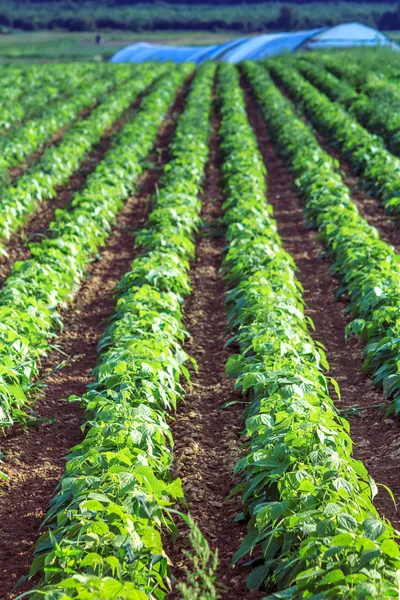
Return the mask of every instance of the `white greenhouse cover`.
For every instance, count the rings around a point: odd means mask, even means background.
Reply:
[[[354,22],[323,28],[288,33],[266,34],[236,39],[224,44],[207,46],[175,46],[157,45],[144,42],[135,43],[126,47],[119,51],[111,58],[111,62],[130,62],[139,63],[147,61],[169,61],[180,63],[188,61],[200,64],[207,60],[221,60],[233,63],[237,63],[245,59],[256,60],[286,51],[294,51],[298,49],[314,49],[332,47],[345,47],[365,45],[385,45],[398,49],[397,45],[384,34],[378,30],[360,23]]]

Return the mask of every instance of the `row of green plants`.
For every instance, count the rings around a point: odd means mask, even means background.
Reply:
[[[354,87],[359,93],[366,84],[373,71],[362,68],[357,62],[346,56],[346,60],[337,61],[335,60],[331,62],[330,57],[324,53],[319,55],[321,61],[327,70],[340,79],[345,80]]]
[[[393,410],[400,413],[400,379],[398,364],[400,323],[398,309],[400,298],[398,284],[400,272],[400,259],[394,248],[380,239],[378,231],[359,215],[356,207],[351,198],[350,191],[336,170],[336,163],[319,145],[310,127],[295,115],[290,101],[283,96],[272,82],[265,70],[257,69],[253,75],[253,82],[257,82],[258,97],[264,109],[264,114],[276,142],[278,150],[296,176],[295,182],[305,199],[305,216],[310,225],[317,227],[331,257],[334,271],[340,279],[338,294],[347,293],[349,297],[349,309],[352,319],[346,333],[359,335],[366,344],[364,350],[365,358],[363,370],[372,374],[375,383],[383,388],[388,397],[394,397]]]
[[[27,395],[32,389],[32,381],[37,377],[41,359],[50,350],[52,342],[63,323],[57,307],[64,306],[74,297],[84,277],[88,263],[93,259],[109,235],[114,220],[137,183],[145,159],[154,144],[158,130],[179,89],[193,68],[187,64],[176,68],[171,66],[167,73],[155,83],[150,93],[146,95],[132,121],[122,128],[104,158],[89,176],[83,189],[74,196],[69,206],[57,212],[54,222],[50,225],[50,236],[30,244],[31,259],[15,263],[0,292],[0,351],[2,368],[0,375],[0,425],[5,426],[12,424],[15,419],[26,419],[25,410],[28,400]]]
[[[322,91],[329,96],[331,100],[337,101],[349,107],[358,98],[360,94],[349,82],[344,79],[339,78],[325,68],[324,63],[316,57],[310,57],[307,55],[301,55],[297,58],[293,57],[293,65],[315,85]]]
[[[0,93],[0,130],[4,135],[11,128],[22,121],[37,115],[46,110],[48,103],[60,98],[60,96],[70,96],[78,86],[84,84],[87,79],[93,79],[93,65],[71,64],[67,70],[64,65],[47,65],[35,65],[24,67],[3,69],[1,73],[2,89]],[[100,64],[98,77],[107,76],[107,69]]]
[[[310,127],[294,114],[292,104],[278,91],[265,70],[257,71],[258,96],[264,107],[264,113],[276,141],[278,149],[296,176],[296,184],[305,198],[305,215],[310,225],[317,227],[333,261],[332,268],[340,280],[339,295],[345,292],[349,295],[349,309],[352,319],[347,329],[348,334],[359,335],[365,344],[363,371],[371,374],[375,383],[383,388],[387,396],[394,398],[391,408],[398,414],[400,410],[400,377],[398,365],[400,321],[398,314],[400,295],[398,284],[400,272],[400,259],[394,248],[379,238],[379,232],[361,217],[341,176],[336,170],[336,163],[319,145]],[[280,108],[281,116],[275,115],[272,120],[272,110],[277,104]]]
[[[328,52],[318,53],[317,60],[323,63],[326,68],[337,77],[345,80],[352,85],[358,91],[368,90],[369,86],[372,85],[372,90],[379,79],[392,82],[394,83],[398,78],[399,71],[398,67],[396,54],[390,51],[383,55],[379,53],[369,52],[368,55],[369,69],[363,59],[364,53],[362,52],[352,56],[347,53],[334,53]],[[393,65],[389,64],[393,58],[396,63]]]
[[[380,198],[387,212],[395,216],[400,216],[400,159],[389,152],[386,148],[382,139],[368,131],[340,105],[330,100],[326,95],[319,91],[310,83],[293,67],[281,60],[276,60],[268,63],[268,67],[273,75],[285,88],[315,126],[329,138],[331,142],[339,148],[349,160],[354,170],[360,177],[366,188]]]
[[[18,100],[25,91],[25,84],[28,88],[32,85],[32,81],[36,78],[37,70],[36,68],[26,70],[20,65],[16,65],[8,63],[2,63],[0,66],[0,75],[5,84],[0,90],[0,97],[2,102],[8,102],[11,100]]]
[[[30,119],[25,123],[12,129],[8,135],[0,138],[0,175],[3,179],[7,179],[8,168],[17,165],[51,139],[54,134],[62,128],[69,125],[77,118],[84,109],[88,109],[100,101],[103,95],[110,92],[115,86],[127,80],[132,75],[132,65],[123,65],[123,68],[110,72],[110,77],[100,77],[95,73],[85,78],[77,88],[72,96],[60,100],[47,106],[45,110],[38,117]]]
[[[43,85],[47,86],[51,85],[64,87],[64,83],[81,82],[81,77],[98,71],[98,65],[86,63],[72,63],[66,68],[65,64],[55,63],[19,64],[7,63],[0,64],[0,75],[4,84],[0,90],[0,98],[3,103],[8,103],[12,100],[17,101],[23,101],[24,94],[30,94],[34,89],[38,89]],[[100,64],[100,71],[106,71],[109,65]]]
[[[73,398],[87,409],[86,438],[70,452],[65,474],[52,501],[44,523],[47,530],[36,544],[36,557],[30,575],[40,572],[42,578],[34,598],[89,598],[147,600],[164,600],[170,590],[169,561],[162,544],[161,534],[174,531],[171,507],[184,498],[180,480],[172,478],[170,472],[173,441],[167,419],[183,395],[182,380],[190,380],[186,364],[190,359],[182,346],[188,335],[183,324],[183,300],[190,291],[189,263],[194,257],[194,235],[200,224],[201,201],[199,197],[209,151],[210,118],[215,65],[210,63],[199,68],[194,79],[169,150],[171,156],[153,201],[153,209],[144,228],[137,235],[136,244],[141,250],[118,286],[115,313],[99,344],[99,357],[88,392],[81,398]]]
[[[346,50],[335,52],[329,50],[316,53],[314,55],[317,62],[322,62],[328,70],[341,79],[345,79],[359,91],[366,90],[371,83],[373,87],[379,78],[380,79],[396,84],[398,89],[400,71],[397,52],[390,49],[382,49],[361,47],[357,50]]]
[[[242,452],[234,471],[242,480],[232,492],[242,494],[243,511],[239,518],[248,521],[248,532],[234,558],[234,562],[251,553],[252,570],[247,584],[252,590],[263,586],[271,599],[285,598],[344,599],[397,598],[399,591],[397,572],[400,565],[400,550],[394,540],[395,534],[391,525],[380,519],[372,503],[376,489],[363,464],[353,458],[348,423],[338,415],[328,390],[339,387],[325,373],[328,366],[322,345],[311,337],[312,321],[305,315],[301,284],[296,278],[294,261],[282,246],[271,209],[266,200],[265,170],[255,137],[246,117],[245,104],[235,67],[223,64],[219,81],[222,119],[223,172],[226,196],[223,221],[226,227],[227,246],[223,266],[229,289],[227,303],[232,340],[240,350],[228,359],[227,370],[247,399]],[[287,108],[284,100],[267,80],[264,69],[254,63],[244,63],[244,69],[268,117],[273,134],[284,124],[285,135],[303,158],[305,168],[317,169],[314,147],[298,145],[297,126],[305,127]]]
[[[296,61],[296,65],[302,74],[333,101],[342,103],[359,122],[370,131],[379,135],[383,138],[389,150],[395,154],[400,154],[400,88],[382,77],[369,77],[368,82],[363,86],[362,93],[358,94],[352,86],[344,80],[337,77],[329,71],[325,69],[323,63],[319,61],[307,59]]]
[[[165,65],[144,65],[136,68],[133,73],[134,78],[117,86],[111,93],[104,96],[103,100],[90,114],[88,118],[76,121],[62,137],[60,144],[49,146],[38,160],[30,166],[18,180],[14,186],[0,190],[0,221],[0,251],[6,252],[5,245],[11,234],[15,232],[37,208],[39,202],[57,196],[57,186],[66,183],[72,174],[76,171],[88,152],[100,139],[103,134],[113,123],[152,82],[157,77],[162,75],[169,67]]]

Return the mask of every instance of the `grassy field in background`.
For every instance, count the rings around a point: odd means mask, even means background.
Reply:
[[[18,33],[0,35],[0,61],[85,60],[106,60],[120,49],[129,44],[141,41],[164,44],[179,45],[199,45],[221,43],[241,36],[231,32],[216,33],[198,32],[169,32],[147,33],[134,33],[114,31],[109,33],[102,33],[102,44],[95,44],[95,33],[90,32],[78,33],[61,33],[44,31],[46,32]]]

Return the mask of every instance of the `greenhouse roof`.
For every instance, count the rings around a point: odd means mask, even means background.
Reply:
[[[221,60],[234,63],[247,59],[256,60],[284,52],[290,52],[300,49],[305,50],[332,47],[347,47],[365,45],[371,46],[375,45],[399,48],[385,34],[374,28],[355,22],[323,28],[294,32],[271,34],[265,34],[232,40],[224,44],[207,46],[177,46],[157,45],[144,42],[135,43],[120,50],[111,58],[111,62],[131,62],[138,63],[148,61],[169,61],[180,63],[188,61],[200,64],[208,60]]]

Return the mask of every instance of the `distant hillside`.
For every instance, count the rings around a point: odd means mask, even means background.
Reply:
[[[0,27],[31,31],[41,29],[55,29],[71,31],[90,31],[112,29],[135,31],[195,30],[251,32],[288,30],[310,28],[331,25],[342,21],[357,20],[385,30],[400,29],[400,9],[397,2],[376,2],[376,0],[325,2],[318,0],[271,0],[267,1],[251,0],[205,0],[201,3],[189,0],[138,1],[134,0],[47,0],[0,0]]]

